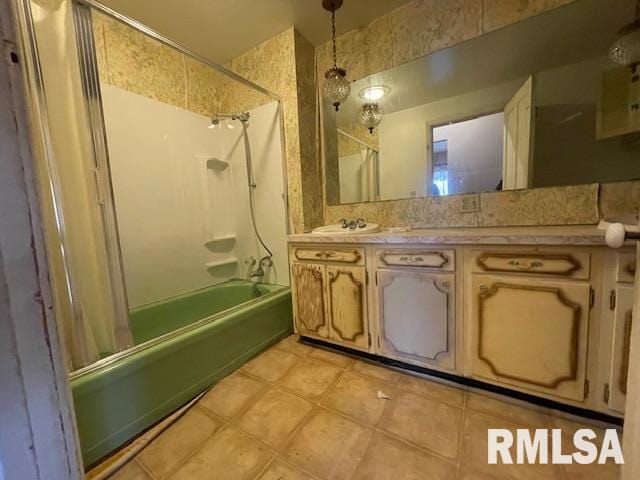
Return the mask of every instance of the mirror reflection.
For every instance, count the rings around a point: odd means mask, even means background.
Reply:
[[[621,66],[610,61],[609,51],[619,29],[633,18],[634,0],[582,0],[566,6],[354,82],[351,95],[337,113],[327,110],[324,115],[327,201],[331,204],[483,192],[635,179],[640,177],[640,112],[638,108],[640,67],[636,64]]]

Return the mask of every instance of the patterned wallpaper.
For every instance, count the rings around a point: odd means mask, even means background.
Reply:
[[[609,220],[625,220],[635,223],[640,205],[640,182],[622,182],[602,185],[595,184],[479,194],[481,211],[477,213],[459,213],[465,196],[435,197],[394,200],[361,204],[329,205],[325,198],[325,223],[333,223],[342,218],[362,217],[385,226],[441,227],[532,225],[594,224],[602,218]],[[349,71],[349,79],[354,81],[416,59],[425,55],[569,3],[575,0],[414,0],[359,29],[348,32],[337,39],[339,62]],[[331,44],[327,42],[316,49],[318,79],[331,65]],[[337,198],[338,178],[328,178],[326,198]],[[330,139],[325,139],[325,152],[329,161],[333,147]]]

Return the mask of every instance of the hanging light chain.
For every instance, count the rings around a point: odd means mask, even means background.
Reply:
[[[332,14],[331,22],[332,28],[332,34],[333,62],[335,68],[337,65],[337,55],[336,38],[335,17],[335,8],[333,8],[331,12]]]

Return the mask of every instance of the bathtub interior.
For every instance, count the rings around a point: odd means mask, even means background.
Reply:
[[[136,346],[170,333],[177,331],[192,324],[266,295],[288,288],[286,286],[258,283],[240,279],[233,279],[228,281],[192,292],[136,308],[130,311],[129,319],[134,343]]]

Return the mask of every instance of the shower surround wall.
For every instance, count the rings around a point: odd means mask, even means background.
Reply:
[[[291,27],[281,33],[230,61],[227,68],[280,96],[282,102],[285,134],[285,157],[291,230],[297,232],[322,224],[322,197],[321,170],[316,145],[315,51],[313,46]],[[203,115],[219,112],[250,110],[271,100],[266,96],[250,89],[207,66],[169,47],[101,14],[94,13],[93,20],[101,82],[111,85]]]
[[[240,121],[224,122],[210,130],[210,118],[109,85],[102,87],[104,111],[114,193],[129,303],[132,308],[199,289],[234,278],[245,278],[249,267],[243,262],[250,257],[258,258],[267,254],[259,245],[251,224],[243,131]],[[288,285],[288,278],[280,122],[277,102],[273,101],[252,110],[248,130],[254,169],[256,220],[265,241],[274,253],[274,267],[268,269],[264,282]],[[206,269],[208,262],[233,262]]]

